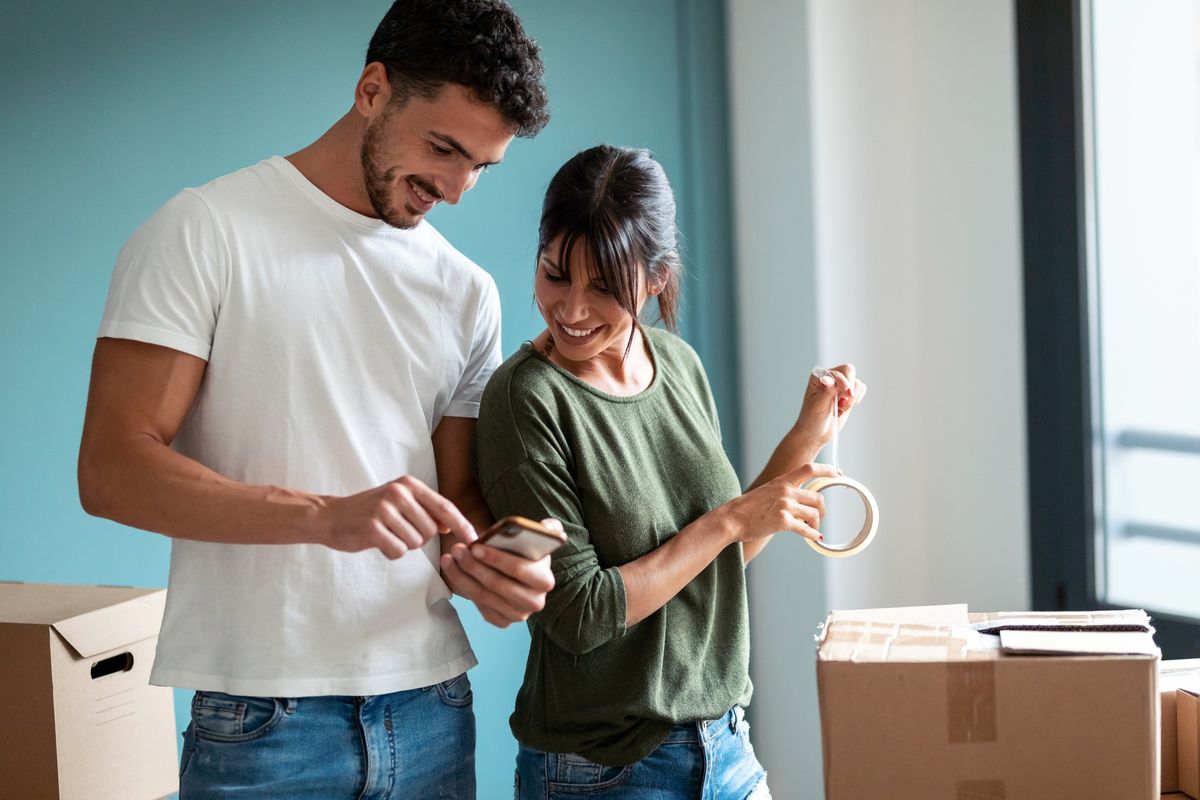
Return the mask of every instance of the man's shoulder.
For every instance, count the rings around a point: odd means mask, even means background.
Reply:
[[[232,221],[242,220],[257,213],[268,216],[278,207],[279,193],[283,177],[273,159],[269,159],[221,176],[202,184],[183,188],[163,206],[163,211],[186,216],[202,215],[224,227]]]
[[[422,245],[435,255],[438,262],[449,278],[456,281],[463,281],[489,291],[495,291],[494,279],[489,272],[459,250],[429,221],[425,220],[413,230],[405,233],[420,238]]]
[[[225,201],[237,199],[256,192],[260,192],[275,186],[282,182],[283,176],[277,162],[282,159],[272,157],[212,179],[205,183],[184,190],[198,195],[208,201]]]

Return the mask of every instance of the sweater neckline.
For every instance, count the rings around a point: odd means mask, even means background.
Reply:
[[[634,395],[615,395],[601,390],[552,361],[548,356],[534,347],[532,341],[527,340],[522,343],[521,347],[528,355],[544,364],[568,382],[605,401],[616,403],[634,403],[646,400],[658,394],[662,382],[661,365],[656,345],[653,340],[653,336],[649,335],[646,327],[639,325],[639,330],[646,345],[653,369],[653,376],[646,388]]]

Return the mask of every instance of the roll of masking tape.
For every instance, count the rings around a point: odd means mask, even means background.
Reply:
[[[865,510],[865,517],[862,528],[856,537],[844,544],[836,545],[829,545],[806,538],[808,545],[822,555],[835,558],[852,556],[864,550],[872,542],[877,530],[879,514],[877,503],[870,491],[862,484],[852,478],[841,476],[839,477],[818,477],[806,482],[801,488],[819,492],[831,487],[843,486],[857,493],[863,502]]]

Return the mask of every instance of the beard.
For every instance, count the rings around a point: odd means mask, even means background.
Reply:
[[[412,229],[420,223],[424,214],[406,203],[394,201],[394,187],[397,169],[385,167],[384,152],[387,148],[383,129],[390,116],[385,113],[368,124],[363,139],[360,154],[365,189],[370,203],[377,216],[388,225],[401,229]],[[438,197],[440,193],[428,182],[413,175],[405,179],[410,180],[430,196]]]

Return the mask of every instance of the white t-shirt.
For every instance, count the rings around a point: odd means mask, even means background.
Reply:
[[[499,300],[492,277],[455,250],[428,222],[404,231],[346,209],[319,190],[286,160],[276,157],[174,196],[129,239],[118,259],[98,336],[140,340],[191,354],[209,362],[195,402],[172,448],[236,481],[282,486],[324,495],[351,495],[408,474],[437,487],[431,433],[444,416],[476,417],[483,387],[500,360]],[[429,685],[460,673],[477,663],[437,568],[440,544],[436,536],[420,551],[391,562],[373,550],[348,555],[319,545],[233,545],[173,539],[167,604],[151,681],[163,685],[260,696],[371,695]]]

